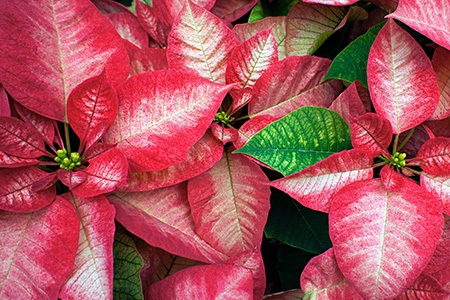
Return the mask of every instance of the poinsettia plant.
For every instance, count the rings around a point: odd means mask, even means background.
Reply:
[[[133,1],[131,8],[110,0],[18,1],[0,1],[0,227],[2,232],[0,294],[4,299],[192,299],[290,299],[294,298],[317,299],[445,299],[450,292],[449,211],[449,130],[448,67],[450,56],[446,21],[437,21],[437,13],[450,12],[445,2],[316,0],[269,1],[223,0]],[[280,263],[274,267],[281,280],[273,280],[272,259],[264,249],[275,247]],[[282,262],[294,267],[294,286],[283,280]],[[286,249],[309,254],[302,267]]]

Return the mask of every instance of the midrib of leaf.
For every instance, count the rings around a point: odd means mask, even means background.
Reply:
[[[313,235],[316,240],[321,247],[321,248],[325,250],[327,249],[326,245],[323,244],[318,236],[317,236],[315,231],[313,227],[311,227],[309,223],[301,211],[298,206],[294,205],[294,206],[297,210],[301,216],[303,220],[307,226],[309,230]]]

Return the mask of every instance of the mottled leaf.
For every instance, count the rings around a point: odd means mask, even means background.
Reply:
[[[449,82],[450,74],[450,69],[449,65],[450,61],[450,51],[442,47],[438,47],[435,51],[433,56],[432,63],[433,67],[437,74],[437,77],[440,90],[440,95],[439,102],[437,108],[429,119],[432,120],[441,120],[446,118],[450,116],[450,80]]]
[[[392,139],[392,132],[391,125],[388,120],[377,114],[373,113],[367,113],[356,118],[352,118],[350,126],[351,138],[353,147],[359,149],[368,153],[371,157],[375,157],[387,151]]]
[[[426,173],[436,175],[444,175],[449,174],[450,170],[450,138],[440,137],[436,138],[430,139],[423,144],[418,153],[416,157],[412,159],[411,164],[418,164]]]
[[[254,5],[259,1],[257,0],[216,0],[214,5],[211,9],[211,12],[223,20],[225,24],[230,24],[234,21],[239,19],[251,10]]]

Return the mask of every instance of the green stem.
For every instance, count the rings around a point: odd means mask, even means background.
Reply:
[[[70,135],[69,132],[69,124],[66,122],[64,122],[64,131],[66,144],[67,156],[70,157],[71,153]]]
[[[415,130],[415,128],[412,128],[408,133],[408,134],[402,142],[398,148],[397,152],[398,150],[399,152],[402,148],[409,140],[413,134]]]
[[[239,121],[248,119],[251,117],[248,115],[244,115],[246,116],[242,116],[240,117],[235,119],[234,121]]]
[[[391,153],[395,154],[397,151],[397,147],[399,139],[399,135],[401,134],[396,134],[394,140],[393,148],[393,152]]]

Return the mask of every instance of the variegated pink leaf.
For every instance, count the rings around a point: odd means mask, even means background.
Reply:
[[[176,255],[208,263],[221,262],[229,258],[227,255],[215,249],[196,234],[194,230],[195,225],[191,215],[191,212],[187,198],[187,187],[185,183],[180,184],[147,192],[114,193],[114,194],[107,196],[111,203],[115,206],[116,212],[116,219],[129,231],[151,245],[165,250]]]
[[[167,46],[167,38],[171,28],[172,23],[168,12],[163,0],[152,0],[152,6],[147,4],[142,1],[136,1],[136,11],[137,17],[142,26],[153,39],[162,47]]]
[[[115,121],[104,136],[103,141],[107,143],[114,144],[125,153],[133,170],[137,172],[159,171],[185,160],[189,149],[202,137],[210,125],[227,92],[232,87],[214,83],[206,79],[190,74],[167,70],[140,74],[133,76],[118,90],[119,102],[119,113]]]
[[[267,300],[293,300],[304,299],[305,294],[303,293],[301,289],[292,289],[290,290],[289,290],[272,294],[265,295],[264,299]]]
[[[413,299],[422,300],[442,300],[449,299],[450,293],[444,289],[438,281],[434,277],[424,275],[420,275],[411,286],[404,291],[401,295],[394,299],[397,300],[409,300]]]
[[[312,3],[325,5],[336,6],[345,6],[353,4],[359,1],[360,0],[303,0],[303,2],[308,3]]]
[[[259,0],[216,0],[214,5],[211,9],[211,12],[217,16],[222,19],[225,24],[231,24],[231,22],[236,21],[250,11],[256,4]]]
[[[129,12],[121,12],[112,14],[105,15],[113,25],[122,38],[126,40],[141,49],[147,48],[149,44],[149,40],[147,32],[143,28],[140,24],[136,16]]]
[[[50,204],[55,198],[56,194],[56,190],[54,186],[38,192],[34,192],[33,187],[34,184],[47,177],[48,173],[41,170],[34,166],[9,169],[0,169],[0,209],[13,212],[31,212],[36,211]]]
[[[438,47],[435,51],[433,56],[432,63],[434,69],[437,74],[438,83],[440,88],[440,97],[437,108],[429,119],[432,120],[441,120],[446,118],[450,116],[450,80],[449,82],[450,74],[450,51],[442,47]]]
[[[173,17],[170,19],[174,19],[179,15],[186,4],[188,2],[192,4],[196,5],[208,11],[213,7],[216,0],[187,0],[189,1],[183,0],[163,0],[171,17]]]
[[[448,269],[450,266],[450,216],[445,215],[445,221],[442,233],[435,251],[433,256],[422,274],[432,275]]]
[[[89,78],[74,88],[70,94],[67,101],[67,117],[70,125],[80,139],[80,149],[90,148],[94,143],[98,141],[112,123],[117,115],[119,105],[115,89],[110,84],[105,76],[103,72],[101,75]]]
[[[25,158],[37,158],[47,154],[43,138],[38,131],[30,125],[23,122],[17,118],[0,116],[0,151],[5,152],[14,156]]]
[[[391,125],[388,120],[377,114],[373,113],[367,113],[359,117],[351,119],[350,129],[351,135],[351,139],[353,147],[359,149],[368,153],[371,157],[375,157],[387,151],[392,139],[392,132]]]
[[[394,13],[387,16],[401,21],[410,27],[426,36],[438,44],[450,50],[450,7],[448,4],[447,0],[436,0],[431,2],[416,0],[400,0],[397,8]]]
[[[129,192],[148,191],[176,184],[197,176],[209,169],[217,162],[221,159],[223,152],[223,145],[219,141],[218,142],[210,132],[207,132],[204,137],[197,142],[193,147],[189,149],[186,160],[180,163],[160,171],[146,172],[132,172],[130,177],[127,181],[127,185],[118,189],[121,192]]]
[[[368,82],[369,89],[376,112],[388,120],[391,124],[394,134],[398,134],[418,125],[430,117],[436,109],[440,94],[436,75],[426,54],[417,42],[390,18],[380,31],[371,48],[367,64]]]
[[[71,274],[78,244],[79,219],[72,205],[58,196],[55,201],[47,207],[34,213],[20,214],[0,211],[0,232],[2,237],[0,251],[0,298],[5,299],[57,299],[60,288],[64,281]]]
[[[133,49],[127,50],[130,58],[130,67],[131,65],[130,73],[131,77],[133,75],[151,71],[167,69],[168,68],[166,56],[166,49],[149,48],[145,49]]]
[[[84,169],[76,172],[83,172],[87,174],[87,178],[80,184],[70,190],[78,197],[87,198],[96,196],[114,191],[118,187],[125,185],[128,173],[128,163],[124,154],[118,148],[113,148],[108,150],[97,156],[89,161],[89,165]]]
[[[4,86],[13,98],[29,109],[47,117],[61,121],[65,120],[67,98],[74,87],[89,77],[100,74],[105,67],[107,76],[114,84],[121,83],[129,73],[128,60],[127,54],[120,37],[110,23],[89,0],[67,0],[45,3],[30,1],[15,0],[0,3],[0,10],[2,14],[0,21],[0,77]]]
[[[350,116],[354,117],[358,117],[362,115],[366,112],[364,105],[359,95],[358,90],[358,81],[355,81],[343,92],[336,98],[328,108],[329,109],[337,112],[349,126],[350,124]]]
[[[295,56],[309,55],[313,54],[328,37],[345,24],[345,20],[341,23],[346,14],[346,10],[341,7],[337,7],[305,3],[300,1],[289,10],[286,23],[286,52],[287,56]]]
[[[238,130],[239,135],[237,140],[233,141],[233,146],[237,149],[245,145],[249,139],[255,135],[258,132],[269,124],[279,119],[270,115],[259,115],[252,118],[243,124]]]
[[[269,115],[280,118],[300,107],[305,105],[328,107],[336,97],[341,88],[341,84],[333,80],[321,83],[330,65],[330,60],[314,56],[293,56],[274,64],[259,77],[254,86],[254,95],[249,105],[249,114],[253,117],[257,115]]]
[[[440,137],[430,139],[423,144],[415,158],[411,160],[410,164],[418,164],[426,173],[436,175],[445,175],[450,173],[450,138]]]
[[[83,182],[87,179],[89,175],[87,173],[83,172],[76,172],[63,169],[59,169],[57,172],[57,176],[58,178],[61,182],[63,184],[71,190]]]
[[[436,175],[428,174],[422,171],[420,179],[421,186],[422,186],[441,200],[443,205],[443,209],[444,213],[450,216],[450,174],[444,175]]]
[[[211,126],[211,131],[214,136],[215,137],[225,145],[226,143],[233,142],[238,139],[238,137],[239,133],[237,129],[233,128],[227,128],[216,123],[212,123]]]
[[[363,299],[347,280],[340,270],[337,264],[333,248],[331,248],[325,252],[311,259],[306,266],[301,275],[300,282],[302,290],[305,292],[305,298],[310,299],[329,299],[338,300],[351,299],[356,300]]]
[[[239,84],[230,90],[230,94],[233,98],[237,97],[240,91],[248,87],[253,87],[256,81],[261,75],[266,70],[274,63],[278,61],[278,52],[277,43],[271,28],[270,28],[257,33],[253,37],[234,48],[228,60],[225,76],[226,76],[226,83],[237,83]]]
[[[259,166],[242,156],[225,153],[223,157],[213,168],[190,180],[188,184],[188,199],[191,209],[192,216],[195,223],[195,232],[214,248],[230,256],[236,255],[246,250],[260,247],[264,228],[270,205],[270,189],[268,185],[269,181]],[[226,235],[226,240],[222,237]]]
[[[412,181],[405,179],[399,190],[387,191],[380,178],[353,183],[340,190],[332,199],[329,215],[330,235],[338,265],[344,275],[364,299],[392,299],[398,296],[416,280],[431,259],[441,234],[444,221],[442,213],[442,206],[440,200]]]
[[[169,68],[194,72],[200,76],[219,83],[225,83],[225,74],[228,58],[234,47],[239,44],[233,33],[221,20],[208,11],[186,0],[186,4],[174,22],[172,30],[168,38],[167,57]]]
[[[233,31],[238,39],[241,43],[247,40],[253,36],[257,33],[264,30],[271,28],[278,45],[278,59],[281,60],[286,58],[285,44],[286,34],[286,16],[279,16],[275,17],[266,17],[261,20],[255,22],[247,23],[237,24],[233,27]]]
[[[11,116],[11,112],[10,108],[9,101],[7,94],[2,84],[0,82],[0,116]]]
[[[253,283],[251,271],[241,266],[225,265],[207,265],[203,266],[194,266],[190,268],[182,270],[150,286],[147,296],[150,299],[190,299],[194,294],[196,299],[218,299],[222,298],[229,299],[253,299]]]
[[[113,285],[113,255],[112,251],[115,227],[114,220],[115,211],[113,207],[103,195],[88,199],[76,197],[69,194],[65,194],[66,199],[76,208],[81,225],[79,233],[78,248],[74,266],[72,272],[67,280],[62,287],[60,292],[59,297],[63,299],[112,299]]]
[[[26,108],[17,102],[15,102],[14,107],[16,111],[24,122],[30,125],[39,132],[47,145],[53,149],[54,148],[53,144],[55,140],[55,129],[57,126],[56,121],[49,119],[30,110]]]
[[[4,152],[0,151],[0,168],[14,168],[26,166],[36,165],[40,162],[37,159],[23,158],[8,154]]]
[[[380,172],[381,180],[385,189],[389,191],[397,191],[401,189],[405,180],[409,180],[410,179],[406,178],[398,172],[394,171],[396,170],[388,164],[384,165]],[[402,171],[404,170],[403,168]]]
[[[283,178],[270,182],[272,186],[286,193],[303,205],[314,210],[328,213],[332,196],[337,193],[340,189],[353,182],[369,179],[373,177],[372,161],[371,157],[362,151],[356,150],[346,150],[332,155],[317,163],[299,172]]]

